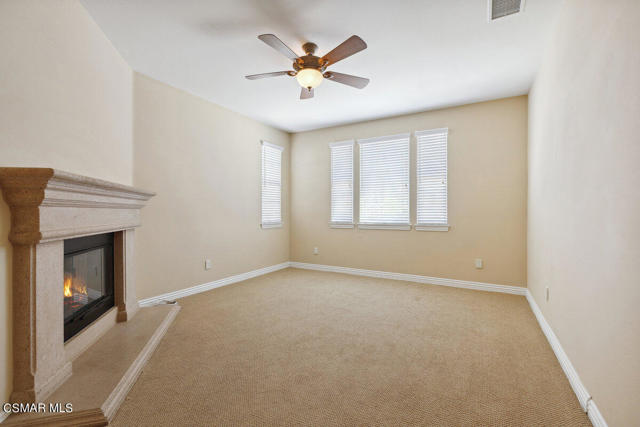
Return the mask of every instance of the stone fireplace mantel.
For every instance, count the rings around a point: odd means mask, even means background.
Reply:
[[[13,274],[12,278],[13,300],[13,392],[11,398],[13,402],[41,402],[71,375],[72,360],[105,330],[89,327],[65,344],[63,334],[63,317],[62,296],[64,239],[103,233],[114,232],[114,276],[115,306],[111,318],[121,322],[130,319],[138,309],[133,274],[133,257],[134,229],[140,225],[140,210],[154,193],[119,184],[86,177],[48,168],[0,168],[0,184],[5,202],[9,205],[11,213],[11,226],[9,239],[13,247]]]

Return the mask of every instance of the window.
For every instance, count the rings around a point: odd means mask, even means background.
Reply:
[[[368,228],[410,229],[409,204],[409,133],[391,136],[358,140],[360,151],[360,210],[359,227]]]
[[[353,225],[353,141],[330,143],[331,161],[331,218],[330,222],[332,227],[341,228],[351,228]]]
[[[431,231],[448,231],[447,184],[447,144],[448,128],[416,132],[417,146],[417,169],[416,173],[417,185],[417,217],[416,230]]]
[[[262,228],[273,228],[282,226],[281,207],[281,160],[283,148],[263,141],[262,144],[262,185],[261,222]]]

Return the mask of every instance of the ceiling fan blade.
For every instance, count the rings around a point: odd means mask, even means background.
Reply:
[[[331,71],[324,73],[324,76],[327,80],[336,82],[357,88],[362,89],[367,86],[370,80],[368,78],[364,78],[347,74],[346,74]]]
[[[265,78],[286,75],[290,75],[291,71],[278,71],[280,72],[275,72],[265,73],[250,75],[245,76],[246,79],[253,80]]]
[[[299,56],[294,52],[276,36],[272,34],[263,34],[258,36],[258,38],[268,45],[270,46],[292,60],[296,60]]]
[[[309,99],[314,97],[314,89],[301,88],[300,99]]]
[[[367,48],[367,44],[357,35],[353,35],[341,44],[325,55],[321,58],[326,61],[327,65],[333,64],[354,54]]]

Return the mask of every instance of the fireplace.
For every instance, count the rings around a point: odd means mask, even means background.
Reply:
[[[43,402],[72,375],[72,363],[86,350],[118,322],[126,322],[133,318],[138,309],[134,277],[134,251],[135,229],[141,225],[140,212],[153,193],[131,187],[48,168],[0,168],[0,187],[4,199],[11,211],[9,238],[12,244],[13,390],[9,401],[20,403]],[[67,278],[67,298],[63,287]]]
[[[64,325],[64,342],[68,340],[114,306],[114,233],[96,235],[64,240],[64,279],[63,283]]]

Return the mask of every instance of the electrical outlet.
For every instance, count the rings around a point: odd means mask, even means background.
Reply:
[[[475,259],[475,268],[478,269],[482,269],[483,267],[483,260],[478,258],[479,259]]]
[[[313,249],[313,253],[314,255],[318,255],[319,254],[319,250],[318,247],[314,247]]]
[[[211,259],[207,259],[205,260],[205,264],[204,266],[205,270],[210,270],[212,267],[212,263]]]
[[[545,298],[548,303],[550,296],[550,291],[548,286],[546,287],[545,288]]]

